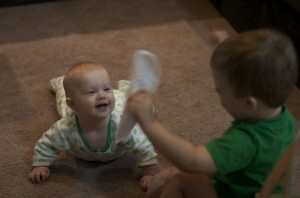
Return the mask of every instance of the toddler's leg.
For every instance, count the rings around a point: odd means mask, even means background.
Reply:
[[[203,198],[201,197],[217,198],[217,194],[213,186],[210,181],[209,177],[205,175],[194,174],[190,174],[181,172],[179,172],[175,175],[169,180],[167,182],[163,188],[162,192],[160,197],[163,198],[170,198],[168,197],[177,198],[181,197],[190,198]]]
[[[49,87],[51,91],[55,94],[56,98],[56,104],[58,113],[60,117],[64,117],[67,113],[71,111],[71,110],[66,103],[66,99],[65,92],[63,86],[63,77],[65,76],[61,76],[50,80],[49,83]]]

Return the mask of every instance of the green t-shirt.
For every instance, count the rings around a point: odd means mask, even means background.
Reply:
[[[252,197],[255,193],[259,192],[266,178],[277,161],[292,141],[294,137],[296,124],[293,116],[288,110],[286,106],[283,106],[282,112],[280,115],[268,120],[262,120],[246,123],[235,121],[232,122],[232,124],[222,137],[211,141],[205,145],[212,157],[218,169],[218,173],[213,176],[213,183],[220,197],[238,197],[243,198]]]

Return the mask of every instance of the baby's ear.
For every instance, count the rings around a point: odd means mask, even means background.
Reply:
[[[71,98],[68,98],[67,96],[66,100],[66,104],[74,111],[75,111],[76,107],[74,103]]]
[[[246,98],[246,108],[250,110],[255,110],[257,108],[258,102],[256,98],[251,96],[250,96]]]

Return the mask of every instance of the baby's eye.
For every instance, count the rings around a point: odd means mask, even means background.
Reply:
[[[89,95],[97,93],[96,92],[91,90],[91,91],[88,92]]]
[[[111,91],[111,88],[105,88],[104,91],[107,92]]]

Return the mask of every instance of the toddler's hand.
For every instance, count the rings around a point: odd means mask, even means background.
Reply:
[[[152,180],[154,176],[150,175],[144,175],[146,176],[142,176],[142,178],[140,180],[140,185],[143,191],[147,191],[150,183]]]
[[[40,166],[38,167],[34,167],[34,168],[28,175],[28,179],[33,183],[42,183],[46,181],[46,179],[48,179],[50,175],[50,170],[48,166]]]
[[[128,98],[127,103],[127,111],[132,112],[135,117],[137,121],[140,124],[150,124],[154,119],[155,115],[153,103],[150,93],[143,89],[140,89]]]

